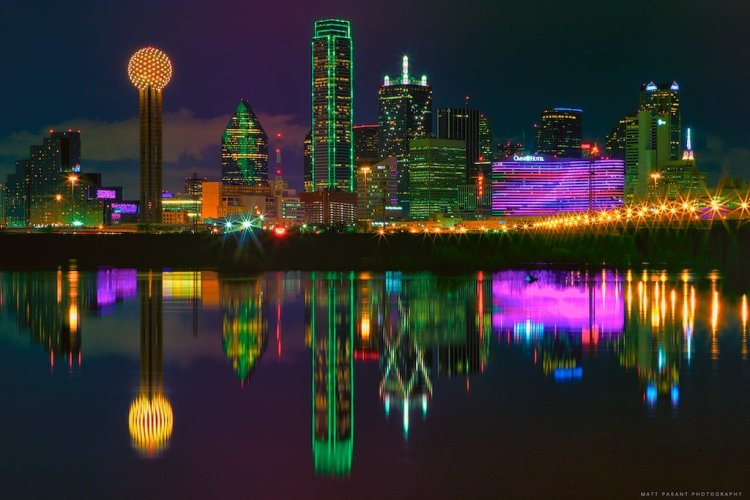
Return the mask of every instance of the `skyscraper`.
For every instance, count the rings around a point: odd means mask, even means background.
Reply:
[[[409,177],[408,157],[410,140],[427,137],[432,134],[432,89],[428,84],[425,74],[418,79],[411,79],[409,73],[409,58],[405,55],[402,60],[402,72],[399,78],[390,79],[387,75],[379,91],[379,149],[381,157],[394,156],[397,161],[397,193],[398,201],[403,207],[408,207]]]
[[[354,148],[355,162],[358,167],[375,162],[379,159],[378,137],[379,125],[358,125],[353,127],[354,141]]]
[[[308,130],[303,143],[303,163],[304,191],[309,192],[314,191],[314,188],[312,180],[312,130]]]
[[[561,158],[581,158],[581,147],[583,127],[583,113],[582,109],[556,107],[551,109],[546,109],[541,112],[541,123],[537,129],[536,148],[538,154],[554,156]]]
[[[466,108],[447,108],[438,110],[438,116],[437,120],[438,128],[438,139],[459,140],[465,141],[466,147],[466,155],[465,159],[466,169],[466,179],[463,183],[470,184],[474,184],[473,180],[476,176],[476,171],[475,164],[480,155],[480,113],[478,110]]]
[[[354,190],[353,111],[353,48],[350,22],[346,20],[324,19],[315,22],[312,43],[312,183],[316,190],[322,189],[352,191]]]
[[[221,154],[222,166],[222,183],[234,185],[268,186],[268,138],[259,120],[246,99],[239,102],[227,126],[222,135],[222,150]]]
[[[664,126],[668,133],[665,137],[668,141],[668,160],[679,160],[681,151],[681,137],[680,88],[676,81],[671,83],[661,83],[657,85],[652,82],[641,85],[639,97],[639,111],[648,111],[656,118],[661,118],[664,123],[659,125]]]
[[[458,203],[458,186],[465,183],[466,149],[464,141],[428,138],[411,140],[409,148],[410,205],[410,217],[426,219],[434,213],[443,214],[455,214]]]
[[[139,90],[140,138],[140,179],[141,223],[160,223],[162,214],[161,203],[162,179],[162,91],[171,79],[172,67],[170,60],[164,52],[152,47],[146,47],[133,54],[128,65],[128,74],[131,81]]]
[[[492,129],[492,123],[490,119],[483,114],[480,114],[479,125],[479,161],[486,162],[492,161],[494,156],[493,151],[494,137]]]
[[[202,188],[203,182],[208,180],[205,177],[203,178],[198,177],[197,173],[194,172],[191,177],[185,178],[185,183],[184,192],[186,196],[192,197],[196,199],[200,199],[202,195]]]

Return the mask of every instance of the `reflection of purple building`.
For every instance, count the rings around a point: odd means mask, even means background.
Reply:
[[[97,306],[101,307],[113,304],[119,300],[136,297],[137,287],[137,273],[136,269],[100,269],[97,273]]]
[[[546,271],[532,272],[533,278],[530,283],[526,271],[505,271],[492,274],[492,300],[493,308],[492,319],[493,331],[512,332],[516,338],[538,339],[547,334],[554,333],[585,334],[595,342],[600,338],[622,335],[624,327],[624,305],[622,285],[611,271],[584,279],[584,274]]]
[[[492,167],[492,214],[496,216],[517,216],[526,217],[553,216],[561,213],[595,211],[622,206],[624,187],[624,162],[619,159],[577,160],[527,155],[529,156],[514,156],[512,161],[493,162]]]

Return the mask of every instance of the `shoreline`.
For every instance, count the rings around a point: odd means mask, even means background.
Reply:
[[[639,269],[646,267],[679,270],[686,268],[699,270],[726,269],[742,273],[750,267],[745,263],[750,261],[750,225],[716,223],[711,227],[636,229],[614,232],[561,233],[525,232],[490,234],[449,234],[431,235],[400,233],[383,236],[367,233],[337,234],[291,234],[281,237],[268,233],[196,234],[100,234],[0,233],[0,270],[54,270],[74,260],[80,269],[107,267],[201,269],[225,272],[306,271],[430,271],[444,273],[498,270],[512,268],[544,268]]]

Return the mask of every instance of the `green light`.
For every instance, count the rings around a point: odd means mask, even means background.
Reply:
[[[72,225],[76,227],[80,227],[83,226],[83,222],[79,220],[74,220],[72,223]]]

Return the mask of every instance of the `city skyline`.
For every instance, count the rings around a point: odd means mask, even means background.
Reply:
[[[220,50],[230,59],[245,35],[212,32],[209,39],[191,41],[176,32],[157,30],[170,11],[159,7],[150,21],[136,24],[125,38],[102,32],[98,25],[110,23],[116,33],[128,20],[131,12],[117,11],[99,14],[91,29],[103,48],[80,47],[68,57],[81,71],[60,70],[59,86],[42,85],[32,58],[40,48],[32,46],[12,54],[10,64],[29,77],[11,83],[11,91],[22,97],[8,106],[7,119],[0,127],[0,174],[6,175],[27,146],[39,140],[40,131],[52,127],[81,129],[84,145],[82,156],[88,170],[100,171],[114,184],[124,184],[129,197],[137,185],[135,140],[125,136],[137,122],[125,94],[129,82],[122,77],[122,68],[133,49],[150,43],[170,53],[176,68],[165,113],[165,188],[177,190],[186,176],[195,171],[206,177],[218,177],[217,153],[221,146],[212,129],[220,131],[228,119],[226,111],[244,96],[254,107],[269,133],[284,132],[285,175],[297,188],[302,186],[302,140],[309,125],[309,39],[315,18],[340,17],[351,20],[355,46],[355,125],[377,122],[377,90],[383,75],[393,71],[393,60],[407,53],[419,60],[434,88],[434,107],[460,106],[465,95],[471,96],[470,104],[492,119],[496,138],[520,140],[525,131],[528,145],[541,109],[554,106],[581,106],[586,116],[584,139],[597,139],[601,145],[610,128],[637,104],[639,85],[653,81],[679,81],[683,91],[683,128],[692,127],[700,165],[714,182],[726,166],[733,176],[745,175],[741,168],[750,154],[742,139],[748,136],[739,92],[750,75],[733,64],[721,49],[735,31],[725,26],[722,45],[709,36],[699,42],[683,34],[682,27],[699,25],[706,33],[717,32],[725,14],[698,11],[696,3],[650,6],[644,23],[627,23],[633,17],[619,5],[611,16],[621,21],[607,25],[606,16],[594,23],[603,12],[572,5],[563,11],[557,5],[546,12],[528,7],[507,5],[504,12],[518,20],[470,40],[454,40],[441,51],[433,51],[435,42],[426,36],[431,26],[449,24],[448,13],[438,5],[431,22],[384,41],[358,9],[332,2],[285,21],[284,37],[264,29],[251,37],[263,49],[252,70],[227,73],[210,60]],[[542,55],[545,45],[553,71],[559,69],[552,59],[564,50],[581,56],[552,84],[523,68]],[[9,31],[3,36],[12,36],[13,20],[36,16],[42,24],[52,20],[55,9],[20,6],[10,9]],[[474,16],[480,27],[498,17],[501,7],[470,3],[460,16]],[[580,36],[550,50],[543,42],[561,36],[559,29],[565,22],[576,26]],[[629,29],[650,41],[650,48],[622,47],[615,35]],[[486,57],[472,45],[483,42],[503,47],[503,64],[486,64]],[[425,6],[418,4],[404,7],[393,27],[404,27]],[[51,103],[28,114],[23,109],[43,89]],[[736,6],[725,22],[740,23],[747,10]],[[229,9],[208,13],[206,22],[229,18]],[[740,106],[736,113],[723,112],[727,105]],[[261,6],[258,13],[263,17],[273,13]],[[200,24],[199,16],[182,22]],[[209,42],[196,51],[194,43]],[[612,56],[624,61],[613,65]],[[712,56],[712,65],[701,64]],[[553,14],[562,19],[557,27]]]

